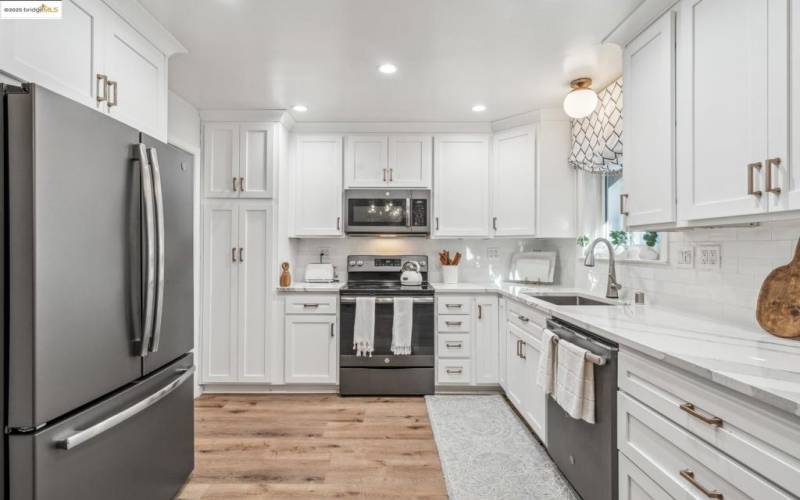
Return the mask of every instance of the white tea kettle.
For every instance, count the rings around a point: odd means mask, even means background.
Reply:
[[[402,285],[407,286],[417,286],[422,284],[422,275],[420,271],[420,264],[416,261],[406,261],[401,268],[402,272],[400,280]]]

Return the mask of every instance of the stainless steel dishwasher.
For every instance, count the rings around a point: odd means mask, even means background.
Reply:
[[[547,433],[548,451],[559,468],[583,500],[615,500],[618,496],[616,425],[617,360],[618,346],[587,331],[558,319],[548,320],[548,328],[562,340],[586,349],[596,356],[593,364],[595,387],[596,423],[592,424],[571,418],[552,398],[548,398],[547,409]]]

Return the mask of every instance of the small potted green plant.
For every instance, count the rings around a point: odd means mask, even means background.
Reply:
[[[579,236],[576,241],[577,246],[581,248],[582,250],[583,255],[585,256],[587,248],[586,248],[590,242],[590,238],[586,234],[582,234],[584,235]]]
[[[609,234],[612,245],[615,247],[615,253],[619,255],[623,253],[627,250],[627,245],[629,241],[629,235],[626,231],[622,230],[612,230]]]
[[[639,258],[643,260],[658,260],[659,254],[655,247],[657,245],[659,238],[659,233],[652,231],[648,231],[643,234],[642,238],[645,244],[646,245],[639,250]]]

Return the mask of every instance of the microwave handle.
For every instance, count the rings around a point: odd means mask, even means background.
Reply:
[[[410,228],[412,226],[411,199],[412,198],[407,198],[405,199],[406,207],[406,226]]]

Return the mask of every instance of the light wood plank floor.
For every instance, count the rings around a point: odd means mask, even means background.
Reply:
[[[370,499],[447,499],[446,489],[438,455],[423,398],[342,398],[337,395],[205,395],[196,400],[196,456],[195,471],[177,499],[281,499],[347,498]]]

